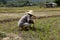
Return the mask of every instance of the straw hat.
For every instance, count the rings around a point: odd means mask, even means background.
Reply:
[[[25,13],[29,14],[33,15],[33,10],[31,10]]]

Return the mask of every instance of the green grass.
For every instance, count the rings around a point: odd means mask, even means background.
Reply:
[[[22,31],[22,35],[23,39],[28,40],[60,40],[60,17],[55,17],[51,18],[47,18],[39,19],[35,19],[35,23],[36,31],[28,30],[30,31]],[[18,29],[17,31],[18,27],[17,22],[19,21],[14,21],[12,22],[0,23],[0,31],[5,32],[12,33],[10,32],[15,33],[17,34],[18,32]]]
[[[36,31],[29,30],[29,31],[22,31],[22,37],[23,37],[23,39],[25,39],[25,40],[60,40],[60,17],[53,17],[53,18],[43,18],[43,19],[35,19],[35,27],[36,27]],[[0,13],[6,13],[9,14],[9,13],[22,13],[22,12],[24,13],[25,11],[27,11],[27,10],[34,10],[34,11],[49,11],[49,10],[60,10],[60,8],[40,8],[41,7],[33,6],[33,7],[7,8],[7,7],[0,7]],[[17,25],[18,21],[13,21],[13,22],[6,22],[5,23],[3,22],[3,23],[0,23],[0,30],[1,32],[6,32],[6,33],[15,33],[15,34],[18,34],[18,25]],[[12,15],[12,16],[7,16],[7,15],[3,16],[0,17],[0,20],[6,19],[6,18],[8,19],[8,18],[17,18],[17,17],[21,17],[23,14],[22,14],[21,15],[19,14],[17,16]],[[39,14],[36,13],[35,15],[37,16],[37,15],[40,16],[40,14],[55,15],[57,14],[57,11],[54,11],[54,12],[47,12],[45,13],[45,12],[42,13],[39,13]],[[58,14],[60,14],[60,12],[58,12]],[[1,14],[0,15],[1,15]],[[3,36],[3,35],[2,36]]]

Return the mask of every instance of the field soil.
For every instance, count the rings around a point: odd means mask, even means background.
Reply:
[[[5,18],[5,20],[11,18],[19,18],[25,14],[27,13],[0,13],[0,20],[4,20]],[[36,16],[51,16],[56,15],[60,15],[60,11],[35,11],[33,14]]]
[[[0,23],[0,30],[6,32],[7,37],[3,38],[3,40],[6,40],[4,39],[8,40],[56,40],[60,39],[60,16],[58,17],[49,18],[39,19],[35,19],[36,22],[35,23],[36,28],[40,28],[40,30],[33,31],[31,30],[27,31],[23,31],[20,33],[22,36],[23,37],[18,37],[21,35],[18,35],[18,29],[17,31],[18,28],[17,23],[18,21],[19,20],[10,22]],[[3,20],[3,21],[7,19],[11,19],[12,17],[12,19],[17,18],[19,18],[25,14],[26,13],[0,13],[0,21]],[[36,11],[35,10],[34,15],[42,17],[45,16],[49,16],[60,15],[60,11]],[[47,19],[47,20],[46,21],[46,19]],[[21,39],[19,39],[19,38],[20,38]]]

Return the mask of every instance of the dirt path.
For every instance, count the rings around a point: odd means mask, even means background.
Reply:
[[[5,22],[3,21],[9,22],[10,21],[19,20],[21,16],[22,16],[26,13],[0,13],[0,22]],[[44,11],[40,11],[42,12],[34,12],[34,15],[38,16],[39,18],[50,17],[54,17],[52,16],[56,17],[60,17],[60,11],[46,11],[48,12]]]
[[[36,11],[33,13],[37,16],[41,16],[52,15],[56,15],[60,14],[60,11]],[[20,16],[24,15],[24,13],[0,13],[0,17],[6,17],[4,16],[13,17],[22,17]]]
[[[23,13],[0,13],[0,20],[4,19],[13,18],[21,17],[21,16],[25,14]]]

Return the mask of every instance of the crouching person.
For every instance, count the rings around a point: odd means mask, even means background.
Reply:
[[[25,30],[30,28],[32,23],[34,26],[34,21],[32,20],[32,16],[36,17],[33,15],[33,10],[28,11],[30,12],[26,12],[26,14],[20,18],[20,20],[18,22],[19,30]]]

